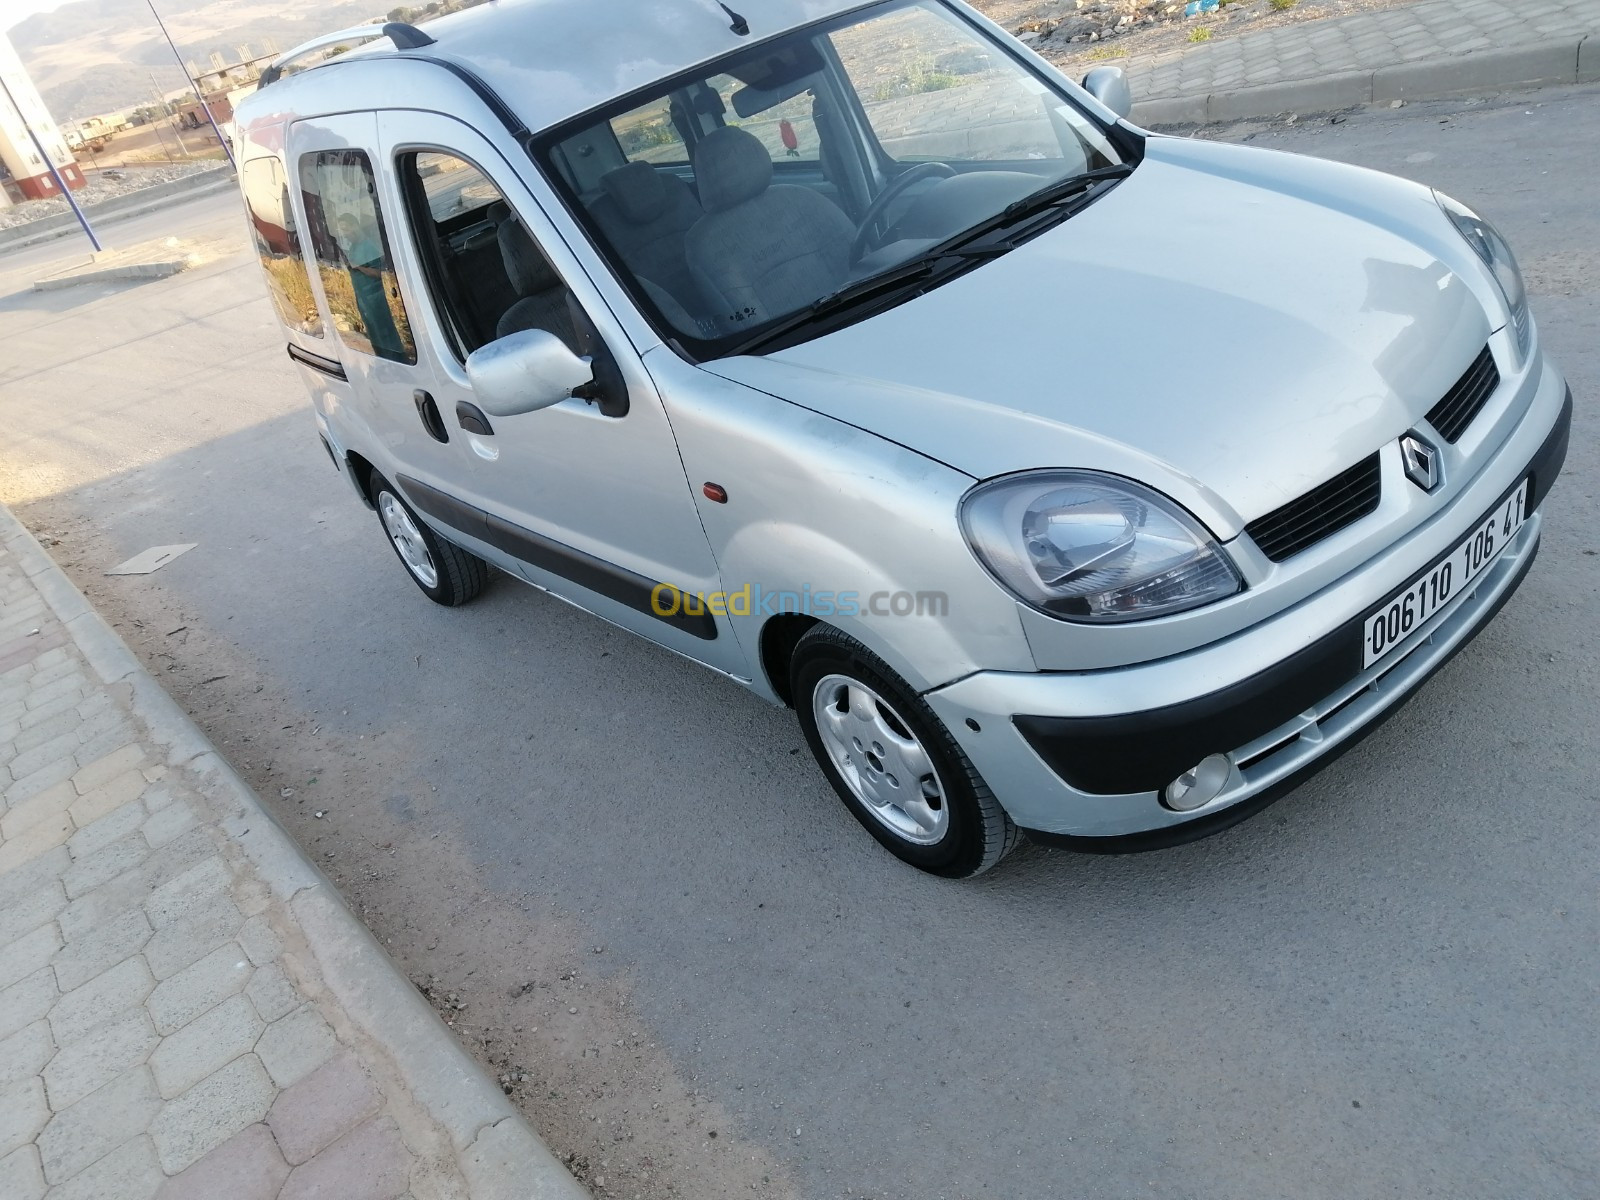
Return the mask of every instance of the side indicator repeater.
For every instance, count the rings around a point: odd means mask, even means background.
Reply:
[[[705,482],[702,487],[703,496],[716,503],[726,503],[728,498],[727,491],[721,485],[711,482]]]

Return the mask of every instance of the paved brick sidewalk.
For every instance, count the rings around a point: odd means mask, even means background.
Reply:
[[[80,647],[82,621],[117,652],[127,653],[87,608],[67,625],[56,615],[65,580],[0,508],[0,1194],[6,1200],[223,1200],[582,1196],[379,953],[340,933],[349,913],[330,909],[326,886],[260,810],[231,804],[228,787],[192,767],[210,751],[203,739],[165,750],[139,714],[141,683],[107,682]],[[390,998],[392,1017],[352,1012],[348,996]],[[258,867],[279,855],[278,879]],[[47,603],[45,574],[59,597]]]
[[[1128,74],[1136,100],[1155,112],[1177,111],[1165,102],[1208,97],[1251,88],[1316,81],[1351,73],[1394,72],[1398,80],[1421,65],[1441,64],[1441,90],[1450,91],[1446,69],[1452,60],[1489,53],[1524,53],[1535,68],[1539,49],[1570,45],[1573,49],[1564,82],[1581,82],[1578,45],[1586,33],[1594,36],[1581,49],[1590,79],[1600,79],[1600,0],[1425,0],[1403,7],[1293,24],[1172,50],[1115,60]],[[1542,71],[1527,75],[1529,82],[1543,77]],[[1461,87],[1477,86],[1468,76]]]

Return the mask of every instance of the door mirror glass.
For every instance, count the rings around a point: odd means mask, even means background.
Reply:
[[[1127,118],[1131,111],[1133,102],[1130,87],[1124,72],[1119,66],[1104,66],[1092,70],[1083,78],[1082,87],[1120,118]]]
[[[590,360],[576,355],[558,338],[548,331],[535,329],[516,332],[482,346],[469,355],[464,366],[478,406],[493,416],[512,416],[552,406],[572,396],[575,390],[594,381]]]

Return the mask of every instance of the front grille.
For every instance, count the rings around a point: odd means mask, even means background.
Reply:
[[[1378,505],[1381,492],[1379,456],[1375,453],[1353,467],[1278,509],[1248,524],[1245,530],[1271,561],[1282,562],[1374,511]]]
[[[1427,414],[1427,420],[1448,443],[1455,444],[1500,384],[1500,375],[1490,349],[1486,346],[1463,375]]]

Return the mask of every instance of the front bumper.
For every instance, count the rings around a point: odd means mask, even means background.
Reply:
[[[1322,597],[1225,642],[1174,658],[1110,671],[1031,674],[983,672],[926,695],[1015,821],[1032,834],[1083,849],[1113,851],[1145,849],[1192,840],[1244,819],[1332,760],[1374,728],[1486,625],[1527,574],[1538,547],[1542,518],[1539,509],[1565,459],[1573,403],[1568,390],[1553,424],[1540,425],[1536,412],[1443,518],[1393,549],[1367,581],[1365,570]],[[1389,658],[1362,671],[1361,631],[1368,608],[1452,545],[1475,517],[1531,475],[1530,516],[1489,569]],[[1192,812],[1178,814],[1160,804],[1159,789],[1212,752],[1227,754],[1233,766],[1218,798]],[[1174,696],[1170,703],[1125,703],[1130,698]],[[1340,619],[1327,622],[1320,613],[1343,607]],[[1267,654],[1270,666],[1241,670],[1240,663],[1259,663]],[[1548,430],[1531,454],[1526,446]]]

